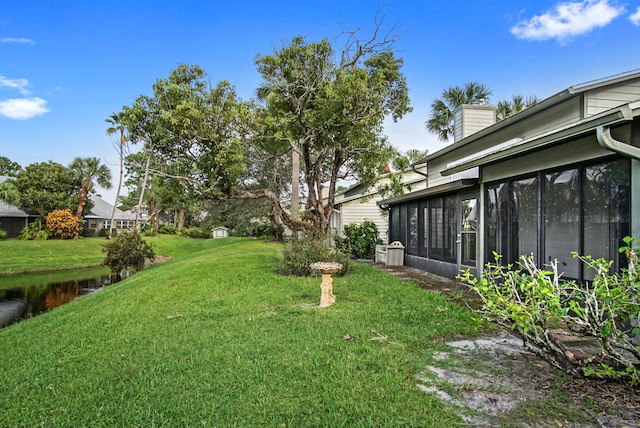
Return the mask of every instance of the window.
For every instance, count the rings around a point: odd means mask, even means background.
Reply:
[[[621,240],[630,233],[629,226],[629,213],[630,201],[629,182],[630,178],[629,163],[625,161],[618,161],[605,164],[592,166],[585,169],[583,189],[584,243],[583,254],[616,261],[615,266],[618,270],[624,261],[624,255],[618,254],[618,248],[623,244]],[[591,280],[594,276],[593,271],[586,269],[584,273],[584,279]]]
[[[399,215],[399,233],[396,239],[402,243],[406,248],[407,244],[407,205],[405,204],[400,206]]]
[[[544,250],[546,264],[557,259],[559,271],[565,276],[571,278],[579,278],[579,261],[571,256],[571,251],[579,251],[580,210],[579,169],[573,169],[544,174],[544,210],[543,215],[545,231],[545,241]]]
[[[389,217],[390,215],[390,221],[389,240],[390,242],[395,241],[399,239],[399,233],[400,211],[400,205],[395,205],[391,207]]]
[[[493,251],[501,255],[503,263],[513,263],[517,261],[520,255],[531,254],[538,258],[538,206],[539,194],[537,177],[531,177],[493,185],[487,187],[487,257],[493,262]]]
[[[520,254],[527,255],[532,255],[537,258],[539,254],[538,247],[538,223],[539,201],[539,192],[538,185],[539,181],[537,177],[515,180],[511,188],[512,202],[510,206],[511,224],[513,229],[511,235],[513,238],[513,250],[510,255],[511,261],[515,261]]]
[[[467,266],[476,267],[476,247],[477,213],[478,207],[476,198],[468,198],[461,201],[462,219],[462,228],[460,232],[461,248],[461,264]]]
[[[443,250],[444,248],[444,230],[443,207],[443,202],[442,198],[435,198],[430,201],[429,220],[430,229],[429,240],[430,244],[429,249],[430,258],[442,258],[444,254]]]
[[[418,223],[419,225],[418,214],[419,212],[417,203],[413,203],[408,206],[408,225],[407,248],[406,250],[408,254],[418,255],[418,242],[419,232]]]
[[[457,198],[455,194],[450,196],[434,198],[430,200],[429,219],[429,226],[430,230],[429,239],[429,257],[454,262],[456,262],[457,252],[457,212],[456,208],[457,204]]]
[[[419,251],[419,255],[424,257],[428,256],[429,234],[428,219],[429,221],[429,212],[428,205],[427,201],[422,201],[419,205]]]
[[[624,260],[617,252],[623,237],[629,234],[630,192],[630,162],[625,159],[550,171],[543,171],[533,176],[486,185],[485,213],[487,261],[493,261],[492,251],[501,255],[503,264],[517,262],[520,255],[533,254],[541,266],[557,259],[559,269],[567,279],[590,280],[594,275],[572,256],[572,252],[614,260],[616,269],[620,268]]]
[[[457,236],[458,232],[457,209],[457,197],[453,195],[444,198],[444,245],[444,259],[448,261],[457,262]]]

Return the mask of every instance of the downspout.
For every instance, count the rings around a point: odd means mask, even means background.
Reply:
[[[613,138],[611,134],[611,128],[608,126],[598,126],[596,129],[596,134],[597,140],[600,146],[608,150],[629,158],[640,160],[640,148],[631,145]]]
[[[420,171],[417,170],[416,165],[418,164],[412,164],[411,167],[412,171],[424,177],[425,177],[425,188],[429,187],[428,186],[428,173],[424,173]],[[425,165],[427,164],[422,164]]]
[[[428,178],[428,174],[417,170],[416,167],[417,164],[412,164],[411,167],[413,172],[414,172],[420,175],[426,177],[424,178]]]
[[[640,148],[628,144],[615,139],[611,135],[611,130],[609,126],[598,126],[596,129],[596,135],[599,145],[604,148],[626,157],[636,160],[640,160]],[[639,218],[640,214],[640,206],[639,202],[632,191],[631,200],[631,219]],[[633,173],[636,168],[633,167],[634,162],[632,160],[631,183],[631,190],[640,185],[640,178],[637,173]],[[640,224],[636,224],[632,219],[630,227],[631,236],[640,236]]]

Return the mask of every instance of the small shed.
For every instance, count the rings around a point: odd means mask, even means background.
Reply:
[[[212,236],[214,239],[217,238],[225,238],[229,236],[229,231],[228,227],[220,226],[213,229],[212,230]]]

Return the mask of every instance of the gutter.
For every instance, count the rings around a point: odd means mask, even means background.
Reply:
[[[611,128],[608,126],[598,126],[596,130],[596,135],[599,145],[605,149],[612,151],[625,157],[632,158],[640,161],[640,148],[633,146],[621,141],[614,139],[611,134]]]
[[[428,178],[428,174],[417,170],[417,166],[420,165],[425,165],[422,163],[413,163],[415,164],[411,164],[411,167],[412,171],[426,178]]]
[[[615,139],[611,134],[611,125],[601,125],[596,128],[596,135],[599,145],[603,148],[629,158],[640,160],[640,148]],[[640,101],[627,105],[628,109],[626,113],[628,120],[632,120],[635,115],[636,108],[640,107]]]

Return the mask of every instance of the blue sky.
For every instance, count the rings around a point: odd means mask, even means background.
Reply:
[[[370,34],[376,14],[384,15],[384,29],[394,26],[401,37],[394,48],[403,61],[414,111],[396,124],[389,123],[385,130],[393,145],[401,150],[416,148],[434,151],[444,145],[423,128],[432,102],[446,87],[478,81],[493,89],[492,102],[518,94],[543,99],[573,85],[640,68],[640,0],[528,1],[485,1],[477,0],[446,2],[412,1],[268,1],[137,1],[5,0],[0,8],[0,155],[24,165],[51,160],[67,165],[75,156],[97,156],[116,170],[117,156],[112,139],[105,134],[107,116],[131,104],[140,94],[149,94],[156,79],[166,77],[178,63],[198,64],[207,71],[213,83],[228,79],[243,99],[250,99],[261,80],[254,66],[255,55],[267,55],[299,34],[312,41],[328,38],[332,40],[343,31],[361,28],[364,36]]]

